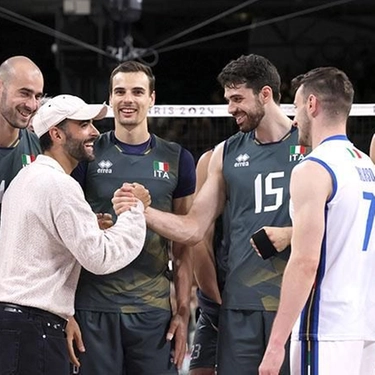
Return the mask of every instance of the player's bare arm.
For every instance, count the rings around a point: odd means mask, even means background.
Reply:
[[[214,252],[213,247],[213,241],[215,228],[215,224],[212,224],[206,233],[202,241],[196,244],[193,249],[193,254],[194,275],[198,286],[203,293],[217,303],[221,304],[221,297],[217,281]],[[209,163],[213,154],[213,150],[209,150],[202,155],[198,161],[196,169],[197,182],[196,189],[196,196],[207,179]]]
[[[212,158],[212,163],[210,161],[208,177],[202,188],[194,200],[192,207],[187,215],[177,215],[157,210],[150,207],[145,211],[145,216],[149,227],[156,232],[165,237],[175,241],[191,245],[194,245],[203,239],[204,235],[210,226],[223,210],[225,199],[225,185],[222,170],[222,163],[223,143],[215,149]]]
[[[373,163],[375,163],[375,133],[372,137],[370,145],[369,154],[370,157]]]
[[[190,314],[190,304],[193,275],[192,250],[189,246],[176,242],[172,242],[172,249],[173,273],[173,278],[175,290],[176,302],[176,311],[172,318],[167,334],[168,340],[173,336],[175,340],[174,353],[174,362],[178,368],[181,368],[185,357],[187,338],[188,326]],[[181,198],[173,199],[173,212],[176,214],[186,214],[192,205],[193,199],[193,195]]]
[[[324,207],[331,192],[331,179],[327,171],[317,163],[310,161],[306,161],[294,168],[292,173],[290,189],[293,208],[293,222],[292,251],[283,278],[279,308],[274,323],[268,346],[259,371],[259,375],[274,375],[278,374],[284,358],[284,346],[298,317],[310,293],[315,279],[320,257],[320,253],[324,230]]]

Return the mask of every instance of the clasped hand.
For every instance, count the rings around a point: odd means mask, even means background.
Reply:
[[[143,203],[145,210],[151,203],[151,197],[148,190],[143,185],[136,183],[124,183],[120,188],[115,191],[112,201],[113,207],[117,216],[124,212],[137,205],[138,199]]]

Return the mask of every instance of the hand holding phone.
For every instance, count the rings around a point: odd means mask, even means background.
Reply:
[[[270,239],[269,239],[265,230],[266,229],[260,229],[260,230],[253,234],[251,238],[254,242],[256,246],[259,253],[263,259],[267,259],[276,254],[277,254],[277,251]]]

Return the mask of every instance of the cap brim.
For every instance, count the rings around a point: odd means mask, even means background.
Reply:
[[[84,120],[98,120],[103,119],[106,115],[108,110],[108,106],[105,104],[88,104],[81,108],[72,115],[68,117],[68,119],[75,120],[83,121]]]

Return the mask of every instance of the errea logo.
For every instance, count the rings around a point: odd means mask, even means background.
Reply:
[[[111,168],[113,164],[111,161],[107,160],[101,160],[98,164],[99,168],[97,169],[97,173],[102,174],[110,174],[112,173],[112,169]]]
[[[236,163],[235,161],[234,166],[235,168],[242,167],[246,167],[250,165],[249,159],[251,158],[249,156],[246,152],[245,154],[240,154],[236,159]]]

